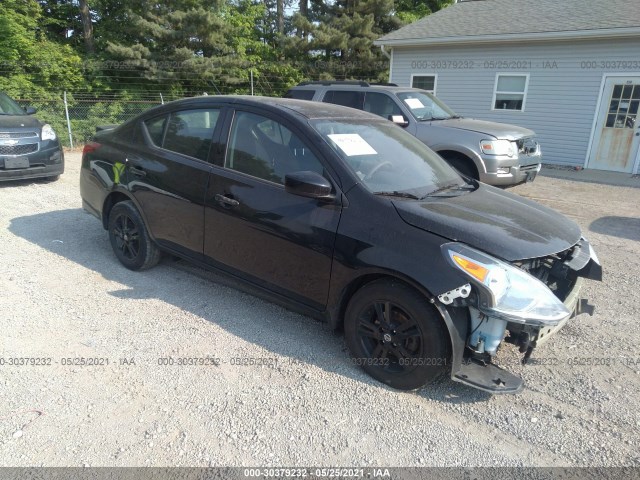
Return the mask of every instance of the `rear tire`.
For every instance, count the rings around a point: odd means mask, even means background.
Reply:
[[[133,271],[143,270],[153,267],[159,262],[161,253],[149,235],[138,211],[131,201],[122,201],[113,206],[109,215],[108,227],[110,242],[116,256],[125,267]]]
[[[439,312],[429,303],[425,297],[405,284],[394,280],[379,280],[366,285],[355,294],[348,305],[345,316],[345,333],[346,341],[355,363],[360,366],[375,379],[394,388],[402,390],[413,390],[433,382],[449,369],[451,359],[449,334]]]

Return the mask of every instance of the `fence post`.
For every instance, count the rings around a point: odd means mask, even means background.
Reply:
[[[64,91],[64,104],[66,117],[68,132],[70,144],[70,148],[73,149],[74,147],[72,137],[72,133],[70,120],[68,108],[67,97],[67,93],[68,92]]]
[[[164,101],[162,93],[159,93],[161,101],[161,104],[164,105]]]
[[[253,73],[253,69],[250,69],[250,73],[251,89],[251,96],[255,95],[254,94],[254,82]]]

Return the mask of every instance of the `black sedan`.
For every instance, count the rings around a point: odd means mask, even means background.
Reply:
[[[80,187],[84,208],[103,222],[117,259],[132,271],[155,266],[163,251],[233,276],[270,299],[343,328],[354,362],[378,380],[398,389],[417,389],[447,372],[456,381],[493,393],[518,392],[523,380],[491,362],[503,341],[517,345],[525,357],[586,305],[578,296],[583,277],[599,279],[602,273],[596,255],[576,224],[550,209],[504,191],[462,177],[420,141],[397,126],[374,115],[339,106],[295,100],[252,97],[203,97],[174,102],[151,110],[114,129],[99,132],[83,152]]]
[[[30,107],[25,109],[21,108],[17,103],[4,93],[0,91],[0,180],[15,180],[45,177],[55,181],[64,171],[64,155],[56,133],[50,125],[44,123],[32,116],[37,111]]]

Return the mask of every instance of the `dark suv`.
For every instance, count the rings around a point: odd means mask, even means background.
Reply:
[[[541,150],[534,131],[517,126],[461,117],[439,99],[424,90],[402,87],[392,84],[370,84],[366,82],[304,82],[288,91],[284,97],[337,104],[373,113],[396,123],[437,152],[461,173],[489,184],[499,186],[516,184],[534,179],[541,168]]]
[[[24,109],[4,93],[0,91],[0,181],[47,177],[53,180],[57,179],[64,170],[64,155],[58,138],[52,127],[32,116],[37,111],[31,107]]]

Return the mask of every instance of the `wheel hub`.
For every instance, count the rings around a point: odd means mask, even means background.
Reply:
[[[392,341],[392,337],[391,334],[388,333],[384,333],[383,338],[384,341],[386,342],[390,342]]]

